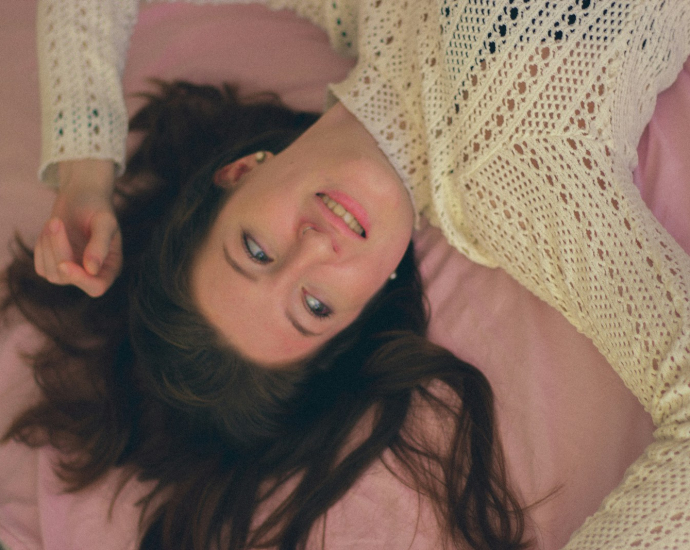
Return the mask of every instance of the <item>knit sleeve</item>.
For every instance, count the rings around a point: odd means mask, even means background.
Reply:
[[[37,26],[37,39],[42,116],[42,152],[39,177],[54,186],[57,182],[56,163],[63,160],[85,158],[112,159],[117,163],[119,173],[123,170],[125,150],[124,142],[127,130],[127,120],[121,82],[128,42],[137,16],[138,2],[134,0],[40,0],[38,5]]]
[[[526,136],[497,151],[483,163],[481,169],[461,180],[467,197],[465,213],[481,243],[494,253],[499,265],[543,299],[561,311],[579,330],[590,338],[650,414],[657,428],[654,442],[627,472],[623,481],[569,541],[567,550],[627,549],[639,547],[659,549],[684,548],[690,535],[690,259],[643,205],[626,164],[605,142],[580,136]]]
[[[431,195],[439,222],[451,236],[459,230],[480,246],[484,254],[543,300],[552,305],[593,342],[652,417],[656,426],[655,441],[627,472],[623,481],[573,536],[566,548],[572,550],[649,548],[666,549],[687,547],[690,536],[690,258],[649,212],[632,181],[636,143],[652,111],[656,94],[672,81],[690,51],[690,13],[675,3],[631,3],[612,15],[603,3],[593,3],[589,15],[600,27],[585,26],[589,34],[572,33],[570,40],[548,41],[516,47],[483,75],[481,64],[475,81],[470,77],[465,101],[461,95],[460,110],[466,109],[468,138],[459,153],[468,160],[460,174],[439,173],[438,181],[447,182]]]
[[[502,57],[490,75],[478,74],[460,105],[467,110],[468,139],[461,152],[471,168],[452,174],[439,174],[439,180],[448,182],[432,195],[439,222],[451,236],[459,229],[478,243],[487,256],[543,300],[552,305],[593,342],[652,417],[657,428],[654,442],[627,472],[623,481],[565,547],[570,550],[649,548],[666,549],[686,547],[690,538],[690,258],[649,212],[632,181],[636,143],[652,111],[656,94],[672,81],[690,51],[690,13],[676,4],[632,3],[612,18],[603,4],[593,4],[590,15],[603,26],[587,35],[573,33],[572,39],[531,44]],[[493,141],[495,132],[505,136]]]
[[[125,142],[127,131],[127,120],[122,87],[122,78],[129,41],[136,22],[139,4],[138,0],[39,0],[37,15],[37,42],[42,115],[42,152],[38,177],[54,186],[57,182],[56,163],[64,160],[84,158],[111,159],[116,163],[118,175],[123,172],[125,164]],[[290,9],[324,29],[328,34],[332,46],[343,55],[356,55],[356,2],[349,0],[265,0],[260,2],[273,9]],[[217,3],[237,3],[243,0],[221,0]],[[190,0],[198,5],[212,0]]]

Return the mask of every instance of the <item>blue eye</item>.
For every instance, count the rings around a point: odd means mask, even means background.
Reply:
[[[305,300],[308,311],[314,316],[322,319],[330,316],[332,312],[329,307],[319,300],[313,296],[309,294],[305,293]]]
[[[270,263],[274,260],[269,257],[259,245],[247,234],[243,232],[242,239],[244,248],[250,258],[254,261],[261,264],[266,264]]]

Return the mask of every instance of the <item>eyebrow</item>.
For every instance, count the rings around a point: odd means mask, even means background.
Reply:
[[[232,269],[245,278],[256,283],[258,281],[258,277],[247,271],[234,260],[224,244],[223,249],[224,257],[226,261]],[[287,318],[299,333],[307,337],[315,337],[320,335],[307,329],[294,318],[290,312],[286,310],[285,314]]]

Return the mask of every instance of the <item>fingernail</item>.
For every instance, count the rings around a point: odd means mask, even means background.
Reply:
[[[98,272],[100,268],[100,262],[94,259],[89,258],[85,260],[85,268],[88,273],[92,275],[96,275]]]
[[[58,219],[54,219],[50,221],[49,226],[49,230],[52,234],[56,234],[59,232],[60,224],[59,220]]]

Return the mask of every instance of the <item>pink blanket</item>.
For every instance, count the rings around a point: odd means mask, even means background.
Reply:
[[[559,548],[620,480],[625,470],[651,439],[651,421],[590,342],[575,331],[558,313],[519,286],[503,272],[476,266],[451,249],[436,230],[426,228],[415,235],[432,310],[431,337],[486,372],[496,392],[500,426],[513,481],[529,503],[557,489],[555,496],[531,511],[531,528],[542,549]],[[144,8],[132,44],[124,85],[129,93],[147,88],[146,77],[183,78],[199,82],[240,82],[244,91],[276,90],[291,106],[319,110],[323,104],[326,83],[342,79],[354,62],[334,56],[323,33],[288,12],[270,12],[258,6],[196,6],[165,3]],[[0,447],[0,540],[12,550],[127,549],[136,547],[137,497],[146,488],[129,483],[108,514],[116,473],[88,490],[74,495],[63,495],[50,467],[51,450],[34,451],[12,443]],[[33,21],[35,6],[25,0],[4,0],[0,5],[0,51],[5,52],[0,61],[0,239],[7,243],[17,228],[30,239],[35,236],[50,207],[52,194],[36,182],[39,141],[38,90]],[[641,141],[636,181],[647,204],[687,252],[690,248],[690,78],[690,59],[673,87],[660,96],[656,112]],[[435,529],[427,509],[418,510],[417,498],[382,469],[375,466],[329,514],[326,521],[327,549],[362,549],[435,548]],[[0,332],[0,430],[5,428],[15,412],[31,400],[36,390],[17,352],[33,345],[37,338],[27,326]],[[0,263],[9,260],[7,246],[0,247]],[[134,110],[141,100],[130,98],[127,105]]]

